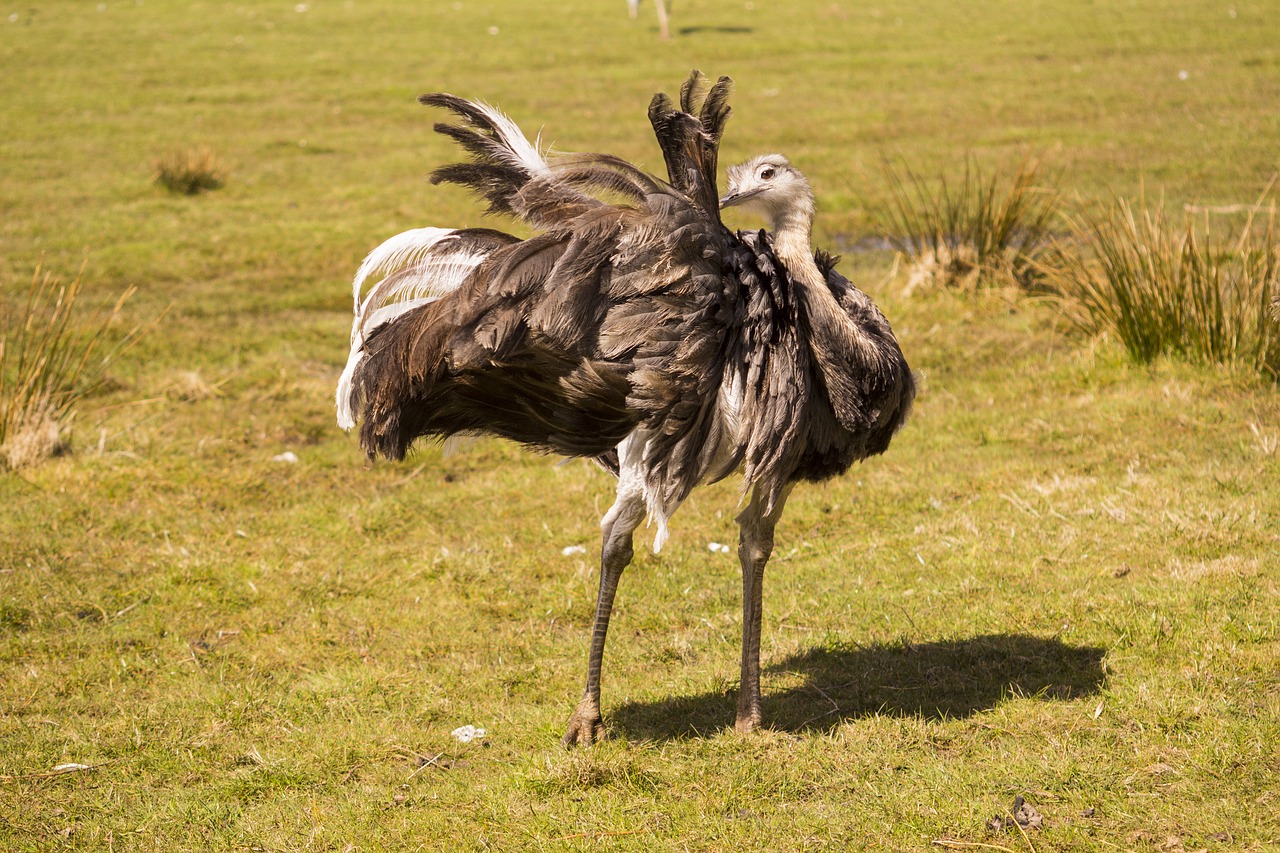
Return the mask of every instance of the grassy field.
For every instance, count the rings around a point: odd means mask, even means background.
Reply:
[[[738,80],[723,162],[779,149],[811,175],[820,199],[820,240],[850,246],[884,223],[886,156],[925,174],[1014,166],[1029,149],[1044,155],[1060,189],[1090,203],[1146,191],[1170,205],[1251,203],[1277,168],[1280,23],[1265,2],[991,3],[676,3],[671,43],[659,43],[650,5],[632,22],[623,3],[113,2],[12,5],[1,14],[0,305],[13,307],[38,263],[69,281],[86,261],[86,295],[102,302],[135,284],[129,323],[167,314],[79,413],[73,454],[0,479],[0,848],[7,850],[919,850],[1265,850],[1280,842],[1280,394],[1258,379],[1166,361],[1134,368],[1114,342],[1073,337],[1048,305],[1001,292],[903,294],[888,254],[850,253],[841,269],[877,296],[923,382],[914,418],[886,456],[792,497],[765,585],[765,732],[733,735],[740,613],[738,560],[707,545],[734,541],[735,485],[699,490],[679,513],[662,554],[641,552],[623,580],[605,663],[604,713],[616,737],[588,751],[563,752],[557,739],[580,691],[595,583],[596,522],[612,498],[611,480],[583,462],[560,465],[492,441],[450,458],[427,446],[406,464],[365,467],[355,441],[334,427],[331,391],[347,354],[350,275],[365,252],[399,229],[486,223],[461,191],[428,186],[424,174],[453,155],[413,96],[439,89],[493,101],[564,150],[606,150],[660,167],[643,112],[653,91],[674,89],[692,66]],[[203,144],[231,168],[225,188],[192,198],[151,185],[156,158]],[[1044,816],[1042,829],[990,829],[1020,794]],[[450,732],[471,723],[486,736],[463,745]]]

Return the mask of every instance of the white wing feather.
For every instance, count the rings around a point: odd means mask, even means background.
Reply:
[[[336,394],[337,418],[340,427],[346,430],[353,428],[360,402],[352,386],[354,373],[362,358],[365,336],[378,327],[416,308],[434,301],[460,287],[497,246],[462,239],[456,229],[420,228],[404,232],[389,239],[369,253],[357,271],[353,281],[353,322],[349,358],[339,381]],[[369,281],[377,281],[362,298],[362,293]]]
[[[358,269],[353,281],[353,310],[359,315],[361,303],[360,295],[366,280],[380,272],[384,277],[394,271],[422,259],[443,240],[456,239],[456,231],[452,229],[430,228],[420,228],[407,231],[390,238],[369,253]]]
[[[536,143],[530,143],[513,120],[497,109],[481,101],[472,104],[491,121],[501,140],[512,153],[515,165],[521,166],[527,171],[535,175],[548,173],[551,169],[539,149],[540,137]]]

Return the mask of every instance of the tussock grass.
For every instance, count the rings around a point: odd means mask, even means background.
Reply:
[[[109,330],[135,289],[126,289],[113,304],[86,316],[78,307],[84,280],[84,267],[70,284],[61,284],[56,277],[37,266],[21,310],[12,310],[0,318],[0,468],[18,469],[32,466],[68,448],[77,403],[100,387],[109,363],[135,342],[142,330],[136,328],[115,344],[108,343]]]
[[[228,169],[208,146],[198,146],[177,150],[154,160],[154,182],[173,193],[192,195],[221,188],[225,183]]]
[[[1028,155],[1007,182],[996,169],[988,176],[970,159],[966,160],[963,176],[957,183],[942,177],[936,186],[908,167],[900,171],[887,161],[883,169],[890,186],[889,225],[885,237],[910,263],[908,293],[925,284],[966,289],[992,285],[1034,289],[1040,276],[1036,261],[1045,249],[1058,208],[1058,192],[1039,185],[1040,162]]]
[[[1147,363],[1166,354],[1205,364],[1236,367],[1275,379],[1280,376],[1280,321],[1273,308],[1280,289],[1280,255],[1274,203],[1260,224],[1252,214],[1234,233],[1217,234],[1207,212],[1202,221],[1189,215],[1182,223],[1173,222],[1159,205],[1117,199],[1101,214],[1075,216],[1075,229],[1086,245],[1055,248],[1046,266],[1048,279],[1066,316],[1087,335],[1112,334],[1136,362]]]

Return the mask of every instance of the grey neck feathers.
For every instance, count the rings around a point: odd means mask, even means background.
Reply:
[[[809,286],[826,290],[824,277],[815,262],[811,242],[811,232],[814,213],[812,202],[808,202],[782,212],[773,220],[774,242],[775,252],[785,265],[792,278]]]
[[[811,196],[777,214],[773,219],[775,252],[786,267],[807,315],[811,330],[810,347],[827,382],[832,404],[842,422],[851,423],[850,402],[855,399],[856,393],[850,384],[852,367],[858,365],[860,370],[881,363],[882,355],[874,338],[852,320],[837,300],[815,260],[811,243],[811,231],[815,211],[813,201]]]
[[[799,296],[808,305],[810,313],[821,326],[838,329],[852,326],[830,289],[825,276],[816,264],[811,243],[811,233],[815,210],[813,196],[808,196],[776,214],[773,221],[775,252],[796,284]],[[846,329],[844,334],[857,334],[857,329]]]

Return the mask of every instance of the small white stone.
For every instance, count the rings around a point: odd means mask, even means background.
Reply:
[[[585,546],[579,545],[571,545],[562,549],[562,555],[569,556],[585,554],[586,550]]]
[[[272,457],[272,461],[276,462],[291,463],[296,463],[299,461],[299,457],[292,451],[286,451]]]
[[[1190,76],[1188,71],[1184,70],[1180,70],[1178,73],[1178,79],[1182,81],[1186,81]]]

